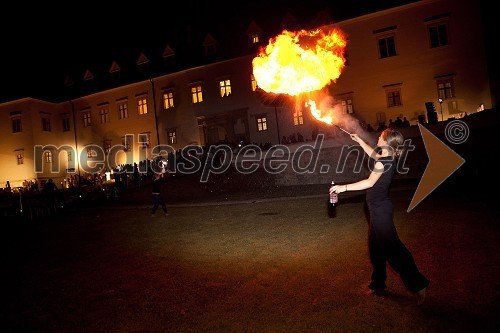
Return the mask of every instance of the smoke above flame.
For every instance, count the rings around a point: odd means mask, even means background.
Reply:
[[[268,46],[259,53],[253,60],[253,73],[259,87],[268,93],[285,94],[296,96],[302,93],[317,91],[336,80],[340,75],[345,65],[344,50],[347,43],[343,33],[337,29],[332,29],[326,32],[319,29],[311,31],[302,30],[295,32],[286,31],[271,40]]]

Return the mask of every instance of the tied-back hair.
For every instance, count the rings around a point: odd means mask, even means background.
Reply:
[[[387,142],[387,146],[390,147],[393,152],[393,154],[395,158],[399,158],[402,154],[404,149],[403,142],[404,144],[404,139],[402,134],[397,130],[390,128],[384,130],[381,134],[382,138]]]

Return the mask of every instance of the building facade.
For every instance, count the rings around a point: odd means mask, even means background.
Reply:
[[[2,162],[0,169],[0,187],[21,185],[26,180],[54,178],[57,184],[72,174],[109,171],[117,165],[137,163],[157,156],[159,144],[167,151],[176,151],[193,144],[203,146],[222,143],[235,144],[241,143],[277,144],[299,136],[311,141],[315,134],[323,132],[334,137],[335,130],[315,120],[308,110],[291,97],[270,95],[260,90],[252,75],[252,61],[256,54],[246,55],[187,69],[79,97],[60,103],[53,103],[27,98],[0,104],[0,128],[5,137],[0,143]],[[492,102],[479,5],[475,1],[425,0],[331,24],[347,35],[346,59],[347,64],[338,80],[326,88],[329,95],[340,105],[350,121],[345,124],[353,130],[362,130],[356,126],[369,124],[375,128],[380,124],[405,118],[412,123],[441,121],[492,108]],[[260,30],[252,22],[252,40],[258,43]]]

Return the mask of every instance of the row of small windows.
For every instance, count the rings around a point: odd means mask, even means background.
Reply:
[[[139,148],[144,149],[148,148],[152,145],[150,139],[151,133],[149,132],[143,132],[138,135],[139,140],[138,145]],[[129,151],[131,147],[131,140],[132,136],[124,136],[121,138],[122,150]],[[168,130],[167,133],[169,144],[173,144],[177,143],[176,129]],[[112,146],[112,140],[104,140],[103,144],[104,151],[107,155],[110,151]],[[97,153],[91,148],[87,148],[87,157],[92,158],[97,156]]]
[[[43,157],[45,163],[53,163],[53,154],[49,151],[45,151]],[[17,165],[21,165],[24,164],[24,151],[16,152]],[[92,147],[88,147],[86,152],[87,158],[93,158],[97,157],[97,153]],[[103,147],[106,154],[110,153],[111,145],[111,140],[105,140],[103,143]],[[149,147],[149,139],[146,133],[142,133],[145,137],[144,141],[139,143],[141,148],[145,148]],[[176,143],[176,135],[175,131],[171,131],[173,132],[169,132],[169,143]],[[125,148],[124,150],[127,151],[130,149],[130,144],[124,137],[122,143]],[[67,151],[67,161],[71,163],[73,159],[71,151]]]
[[[16,118],[12,118],[12,133],[15,133],[22,132],[22,122],[20,117]],[[51,123],[51,119],[48,117],[42,117],[41,120],[41,127],[42,131],[51,132],[52,130]],[[70,119],[66,117],[65,116],[62,120],[62,128],[64,132],[69,131],[70,131]]]
[[[437,81],[437,90],[439,98],[445,99],[454,97],[454,85],[452,79],[442,79]],[[401,90],[398,86],[397,88],[386,89],[387,108],[402,106]],[[203,96],[202,85],[199,85],[191,87],[192,103],[199,103],[203,102]],[[163,108],[166,110],[174,107],[174,91],[166,91],[163,95]],[[100,123],[110,123],[109,104],[99,106]],[[350,114],[354,113],[354,110],[352,98],[341,98],[342,107],[343,113]],[[129,117],[128,106],[128,101],[122,101],[117,104],[119,115],[119,119],[125,119]],[[220,95],[223,97],[231,95],[231,83],[229,79],[220,81]],[[147,98],[143,96],[137,100],[137,106],[138,114],[143,115],[148,113]],[[43,131],[52,132],[50,116],[44,114],[41,118],[41,126]],[[12,133],[22,132],[22,124],[20,116],[16,115],[12,120]],[[90,127],[92,123],[91,118],[91,110],[82,111],[83,127]],[[293,119],[294,125],[303,125],[304,121],[302,111],[298,110],[293,115]],[[62,122],[62,127],[64,132],[71,130],[70,121],[70,117],[63,117]],[[267,122],[257,122],[257,131],[263,131],[267,130]],[[252,90],[256,90],[258,86],[252,74],[251,80],[252,84]],[[171,139],[169,138],[170,143],[176,143],[175,134]]]
[[[203,102],[203,92],[201,84],[191,87],[191,99],[193,104],[195,104]],[[162,96],[163,104],[163,108],[166,110],[174,108],[174,91],[165,91]],[[231,82],[228,78],[224,80],[220,81],[220,93],[221,97],[227,97],[232,94],[231,87]],[[137,100],[137,110],[139,115],[143,115],[148,114],[147,97],[143,97]],[[119,114],[119,119],[125,119],[129,117],[128,108],[128,102],[120,102],[117,106]],[[101,123],[107,123],[110,121],[109,114],[109,108],[107,105],[101,107],[99,111],[100,113],[100,119]],[[91,126],[91,115],[90,111],[82,111],[83,123],[84,127],[88,127]]]
[[[139,133],[139,148],[148,148],[150,145],[150,132]],[[169,144],[173,144],[177,143],[176,130],[168,130],[168,136]],[[17,164],[20,165],[24,164],[24,148],[16,151]],[[123,151],[130,151],[130,137],[124,136],[122,139]],[[103,140],[103,147],[106,154],[110,153],[111,147],[111,140]],[[48,151],[44,151],[44,159],[45,163],[52,163],[52,152]],[[90,158],[97,156],[96,152],[91,148],[87,148],[87,157]],[[71,151],[67,151],[67,158],[68,162],[72,162],[72,155]]]
[[[110,118],[109,113],[110,113],[108,103],[103,105],[99,106],[99,112],[100,120],[101,124],[110,123]],[[128,106],[128,102],[119,102],[117,105],[119,119],[125,119],[129,117]],[[145,97],[137,100],[137,106],[138,114],[142,115],[148,113],[147,103],[147,99]],[[92,125],[91,116],[91,110],[87,109],[82,111],[83,127],[89,127]]]
[[[192,104],[194,104],[203,102],[203,92],[201,84],[191,87]],[[224,80],[220,81],[220,97],[229,97],[232,93],[231,86],[231,82],[228,78]],[[174,91],[167,91],[163,93],[163,108],[166,110],[174,107]],[[99,111],[100,121],[102,124],[110,122],[109,105],[106,104],[99,106]],[[137,110],[139,115],[143,115],[148,114],[147,97],[142,97],[137,100]],[[124,101],[117,104],[119,119],[125,119],[129,117],[128,106],[128,102]],[[90,127],[92,124],[90,110],[85,110],[81,112],[84,127]],[[20,117],[12,118],[12,133],[22,132],[22,125]],[[42,117],[42,130],[50,132],[51,130],[51,121],[50,117]],[[62,119],[62,125],[63,131],[70,131],[70,120],[68,116]],[[254,91],[257,88],[255,80],[252,74],[252,85]]]
[[[24,164],[24,151],[23,150],[16,152],[16,154],[17,164],[20,165]],[[52,152],[49,151],[45,151],[44,154],[43,153],[45,163],[53,163]],[[67,158],[68,162],[72,162],[72,153],[69,151],[67,151]]]
[[[139,133],[139,148],[146,148],[150,146],[150,132],[144,133]],[[24,148],[16,151],[17,164],[20,165],[24,164]],[[123,150],[126,151],[130,150],[130,138],[125,135],[122,139]],[[46,163],[53,163],[53,156],[51,151],[44,151],[43,158]],[[110,152],[112,145],[111,146],[112,140],[103,140],[103,147],[106,154]],[[173,144],[177,142],[175,130],[168,131],[169,143]],[[90,147],[87,150],[87,157],[90,158],[97,157],[97,152]],[[71,151],[66,151],[67,157],[67,162],[72,162],[73,159]]]
[[[445,79],[437,81],[437,86],[438,98],[447,99],[455,97],[454,88],[454,82],[451,78],[449,79]],[[386,91],[387,105],[388,108],[399,106],[402,106],[403,104],[401,96],[401,90],[398,86],[398,88],[389,89]],[[348,107],[351,111],[347,113],[352,113],[352,105],[350,105],[350,108]]]
[[[387,107],[389,108],[403,105],[401,97],[401,88],[397,87],[398,88],[386,89],[386,95]],[[438,96],[443,99],[454,97],[453,80],[450,79],[437,82],[438,90]],[[341,111],[345,114],[354,114],[353,98],[349,97],[348,98],[339,99],[343,110]],[[267,116],[256,116],[257,130],[259,132],[267,130]],[[302,110],[295,110],[293,114],[293,122],[295,126],[304,125],[304,119]],[[457,109],[456,102],[450,104],[452,109]],[[380,117],[377,114],[377,119]]]
[[[447,22],[442,22],[427,26],[428,30],[430,45],[431,49],[432,48],[448,45],[449,43]],[[395,33],[378,38],[378,45],[380,58],[386,58],[398,55],[397,54],[396,50]],[[391,27],[386,29],[381,29],[373,33],[375,33],[383,31],[396,29],[396,27]]]

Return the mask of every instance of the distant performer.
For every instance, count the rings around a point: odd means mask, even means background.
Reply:
[[[169,215],[165,201],[163,191],[163,186],[167,172],[156,173],[156,171],[153,175],[152,190],[152,200],[153,206],[151,212],[151,217],[155,217],[156,210],[160,206],[162,207],[165,217]]]

